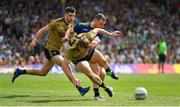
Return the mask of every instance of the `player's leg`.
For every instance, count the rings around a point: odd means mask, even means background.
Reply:
[[[58,55],[54,56],[52,59],[51,57],[52,62],[53,62],[61,67],[64,59],[62,56]],[[90,90],[90,87],[87,87],[83,88],[80,86],[76,86],[76,87],[81,95],[83,96],[84,95]],[[72,81],[71,80],[71,82],[72,82]]]
[[[89,62],[91,68],[94,73],[100,77],[102,81],[104,80],[106,73],[103,67],[99,66],[99,64],[95,63],[91,63]]]
[[[164,73],[164,65],[166,58],[167,57],[163,54],[159,54],[159,64],[158,69],[159,67],[159,73]]]
[[[16,78],[23,74],[35,75],[42,76],[46,76],[49,71],[53,66],[54,64],[51,60],[52,57],[56,55],[60,54],[59,51],[55,51],[55,50],[52,51],[45,48],[44,51],[46,58],[46,59],[42,68],[40,69],[31,69],[27,70],[27,69],[22,70],[18,68],[15,70],[12,80],[12,82],[14,82]]]
[[[51,58],[52,63],[53,62],[61,67],[63,62],[63,57],[59,55],[57,55]]]
[[[161,63],[162,62],[158,61],[158,70],[160,74],[161,72]]]
[[[106,72],[104,68],[102,67],[100,67],[100,72],[99,77],[104,81],[106,74]]]
[[[88,62],[86,61],[82,61],[78,63],[77,64],[76,66],[78,70],[82,72],[87,76],[90,78],[88,79],[90,79],[95,83],[99,85],[100,87],[104,88],[104,89],[108,94],[111,98],[113,95],[112,89],[106,86],[100,78],[100,77],[95,74],[95,72],[94,74]]]
[[[54,64],[54,63],[46,59],[44,63],[42,68],[40,69],[32,69],[26,70],[26,74],[33,75],[42,76],[46,76],[47,74],[53,66]]]
[[[159,53],[158,65],[158,70],[160,74],[161,72],[161,57]]]
[[[162,73],[164,73],[164,65],[166,60],[166,56],[167,55],[163,54],[162,61],[162,66],[161,70],[162,68]]]
[[[114,79],[119,79],[119,77],[113,72],[112,71],[109,66],[109,63],[108,62],[101,52],[96,49],[95,50],[92,57],[91,56],[90,62],[95,62],[99,64],[101,66],[105,68],[106,74],[110,76]]]
[[[161,65],[162,69],[161,67],[162,70],[162,73],[164,73],[164,62],[162,62],[162,67]]]
[[[159,68],[160,71],[158,72],[162,73],[162,63],[161,61],[159,65],[160,69]]]
[[[101,76],[103,75],[100,75],[101,70],[100,72],[101,68],[100,67],[97,63],[89,63],[91,68],[94,73],[100,77],[103,82],[104,78],[104,77]],[[98,85],[94,83],[93,84],[94,98],[96,100],[104,100],[102,95],[100,95],[99,90],[99,85]],[[104,76],[105,76],[105,75],[104,74]]]
[[[104,56],[109,64],[110,64],[111,60],[110,56],[108,54],[104,55]]]
[[[54,64],[54,63],[49,61],[49,60],[46,59],[44,63],[42,68],[40,69],[23,69],[23,70],[18,68],[15,70],[12,80],[12,82],[14,82],[16,78],[23,74],[35,75],[39,76],[43,76],[47,75],[47,74]]]

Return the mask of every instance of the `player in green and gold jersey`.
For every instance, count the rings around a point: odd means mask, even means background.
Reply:
[[[93,41],[97,34],[97,33],[105,35],[112,37],[115,36],[119,36],[120,32],[118,31],[111,32],[111,33],[106,31],[106,30],[99,28],[95,28],[89,32],[83,33],[81,33],[76,36],[75,36],[69,40],[67,45],[66,50],[64,54],[64,59],[63,64],[62,66],[63,70],[68,72],[70,70],[68,67],[71,61],[72,62],[76,65],[76,66],[78,70],[82,72],[86,75],[95,83],[101,87],[105,89],[105,90],[111,98],[113,95],[113,93],[111,89],[105,85],[98,75],[95,74],[92,69],[90,65],[90,63],[98,63],[99,65],[105,67],[103,68],[107,68],[109,67],[108,63],[104,58],[102,54],[97,49],[93,48],[90,47],[90,43]]]
[[[62,47],[63,41],[62,43],[62,38],[64,37],[67,30],[69,28],[73,26],[73,22],[75,18],[76,10],[72,7],[66,7],[64,17],[53,20],[50,23],[43,27],[37,32],[35,37],[32,41],[29,46],[30,49],[34,49],[34,48],[40,39],[44,32],[50,32],[50,35],[44,51],[45,53],[46,59],[42,68],[40,69],[26,69],[22,70],[18,68],[15,71],[12,80],[12,82],[14,82],[16,78],[20,76],[22,74],[36,75],[41,76],[46,76],[49,71],[53,66],[55,64],[62,66],[63,58],[64,57],[60,56],[60,51]],[[80,81],[70,72],[65,72],[65,73],[69,79],[78,89],[81,95],[83,95],[88,91],[90,87],[84,88],[80,87]]]
[[[69,29],[68,30],[66,33],[67,36],[64,37],[63,40],[66,41],[69,39],[68,34],[69,33],[74,33],[78,35],[78,34],[88,32],[96,28],[104,28],[104,27],[106,23],[106,18],[104,14],[100,13],[96,14],[91,22],[81,23],[76,23],[76,24],[73,28]],[[110,72],[113,70],[110,70],[108,66],[105,68],[98,65],[100,64],[94,63],[89,62],[89,63],[91,67],[91,68],[95,74],[96,74],[100,77],[102,81],[106,78],[105,77],[106,74],[110,76],[114,79],[118,79],[118,77],[114,72]],[[95,100],[104,100],[102,95],[99,92],[99,87],[98,85],[94,83],[93,85],[94,97]],[[96,36],[91,43],[91,47],[95,48],[98,43],[103,39],[103,35],[101,34],[97,34]],[[107,62],[110,60],[108,56],[106,54],[105,57],[101,59],[104,60],[105,58]]]

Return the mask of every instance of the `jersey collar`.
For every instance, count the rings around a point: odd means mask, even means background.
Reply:
[[[65,18],[63,16],[63,20],[66,25],[70,25],[69,24],[65,22]]]

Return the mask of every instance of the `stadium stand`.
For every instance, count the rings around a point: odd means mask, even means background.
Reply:
[[[30,42],[35,35],[35,32],[40,28],[46,24],[52,19],[59,17],[63,15],[62,8],[65,6],[74,6],[78,10],[76,22],[80,22],[91,21],[92,18],[96,13],[101,12],[105,14],[107,18],[107,22],[106,29],[110,31],[117,29],[123,31],[124,38],[118,38],[112,39],[104,38],[102,43],[97,46],[98,49],[105,54],[109,54],[111,58],[111,63],[157,63],[158,55],[156,49],[158,43],[157,38],[161,37],[165,38],[168,45],[168,50],[167,63],[172,64],[176,63],[180,63],[180,2],[177,0],[98,0],[66,0],[63,5],[59,0],[30,0],[32,1],[24,0],[2,0],[0,6],[0,59],[5,61],[9,60],[11,64],[37,64],[42,63],[43,59],[44,59],[43,46],[46,42],[46,38],[48,38],[48,34],[44,34],[44,38],[38,45],[34,51],[30,51],[26,48]]]

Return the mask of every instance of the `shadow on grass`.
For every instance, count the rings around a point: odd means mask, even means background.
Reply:
[[[1,99],[5,98],[3,99],[9,99],[22,98],[22,99],[28,97],[30,97],[27,99],[32,99],[24,102],[37,103],[41,103],[56,102],[65,102],[80,101],[93,101],[93,99],[72,99],[71,100],[72,96],[62,96],[60,97],[65,99],[53,100],[54,99],[43,100],[37,100],[39,99],[35,100],[32,100],[33,97],[37,97],[35,98],[40,97],[47,97],[45,98],[50,97],[52,96],[40,96],[26,95],[8,95],[4,96],[0,96]],[[22,103],[22,100],[21,101]]]
[[[10,98],[8,99],[12,98],[23,97],[30,97],[30,95],[9,95],[7,96],[1,96],[0,98],[8,98],[6,99]]]
[[[0,99],[3,98],[9,99],[14,98],[19,98],[32,97],[50,97],[48,96],[38,96],[26,95],[9,95],[5,96],[0,96]]]
[[[74,102],[79,101],[93,101],[93,99],[63,99],[61,100],[37,100],[29,101],[27,102],[36,103],[42,103],[55,102],[69,102],[76,101]]]
[[[50,100],[52,99],[48,100],[31,100],[25,102],[36,103],[41,103],[56,102],[65,102],[80,101],[93,101],[93,99],[72,99],[71,100],[72,96],[60,96],[64,98],[65,99],[55,100]],[[25,95],[7,95],[5,96],[0,96],[0,99],[11,99],[18,98],[22,98],[22,99],[27,97],[31,98],[36,97],[47,97],[45,98],[50,97],[52,96],[39,96]]]

